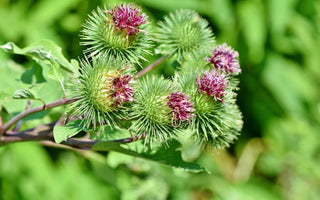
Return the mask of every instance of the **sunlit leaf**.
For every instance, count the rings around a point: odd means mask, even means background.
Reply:
[[[46,80],[42,73],[43,71],[43,69],[38,65],[34,65],[28,69],[22,74],[20,79],[23,83],[32,85],[33,84],[37,84],[46,82]]]
[[[54,137],[54,139],[56,143],[60,143],[68,138],[73,136],[80,132],[82,129],[80,125],[81,120],[75,120],[70,122],[64,126],[55,126],[53,131]]]
[[[62,73],[61,74],[61,69],[59,65],[56,63],[52,63],[51,67],[48,72],[48,74],[47,74],[49,78],[59,81],[61,85],[63,83],[64,77]]]
[[[162,146],[157,148],[153,148],[152,152],[146,152],[142,149],[146,149],[146,146],[142,143],[137,142],[125,145],[113,142],[99,142],[93,146],[93,150],[106,151],[113,151],[140,158],[149,160],[176,168],[185,169],[183,170],[195,172],[207,171],[206,169],[195,162],[187,162],[182,159],[181,152],[179,149],[181,145],[177,140],[173,140],[169,142],[169,147]]]
[[[48,40],[41,40],[39,41],[34,43],[22,49],[16,45],[13,42],[9,42],[4,45],[0,46],[2,49],[8,52],[15,54],[23,55],[31,57],[37,61],[47,61],[60,64],[63,68],[65,70],[70,72],[74,72],[74,68],[72,64],[64,57],[59,46],[52,41]]]
[[[13,99],[29,99],[34,100],[36,99],[34,95],[28,90],[24,89],[19,89],[18,91],[17,89],[13,95]]]

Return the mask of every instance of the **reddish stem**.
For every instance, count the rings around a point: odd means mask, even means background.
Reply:
[[[32,141],[49,141],[54,142],[53,133],[53,129],[57,122],[52,122],[52,123],[44,125],[40,125],[34,128],[23,131],[16,133],[5,134],[5,135],[0,138],[0,146],[8,144],[17,142]],[[63,146],[68,147],[72,147],[80,149],[91,149],[93,145],[101,141],[88,140],[84,140],[74,139],[68,138],[60,144],[58,145],[61,147]],[[145,134],[140,134],[138,135],[129,137],[115,140],[108,140],[108,142],[113,142],[125,144],[125,143],[129,143],[140,140],[145,138]]]
[[[69,99],[63,98],[61,99],[56,101],[45,105],[29,109],[24,111],[17,115],[4,125],[0,127],[0,137],[12,126],[20,120],[27,116],[32,114],[38,112],[48,109],[71,103],[78,100],[79,99]]]
[[[136,79],[142,76],[150,71],[163,62],[168,56],[169,55],[165,55],[161,57],[153,63],[136,74],[135,77]]]

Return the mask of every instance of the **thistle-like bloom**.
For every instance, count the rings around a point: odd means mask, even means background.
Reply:
[[[236,51],[235,51],[229,46],[225,43],[221,45],[216,47],[212,52],[213,53],[211,57],[205,59],[212,64],[213,64],[216,69],[225,73],[233,74],[235,75],[240,73],[241,71],[239,62],[238,57],[239,57],[239,53]]]
[[[111,11],[105,11],[108,13],[112,16],[113,23],[118,30],[125,31],[127,35],[131,35],[139,32],[138,28],[141,24],[145,24],[148,17],[143,12],[140,16],[139,13],[142,12],[138,8],[131,4],[129,5],[123,5],[123,4],[113,8]]]
[[[111,87],[111,91],[113,92],[113,97],[117,105],[122,104],[126,102],[133,102],[133,96],[132,87],[130,84],[130,83],[132,80],[132,75],[128,75],[128,74],[126,75],[117,77],[113,79],[113,83]]]
[[[100,57],[99,59],[94,59],[90,62],[84,59],[81,63],[81,68],[79,73],[75,74],[75,80],[71,83],[69,92],[71,97],[79,100],[70,105],[71,113],[72,116],[80,116],[84,118],[83,123],[84,128],[90,128],[92,125],[94,130],[97,126],[101,126],[105,124],[112,126],[117,126],[122,118],[124,103],[133,101],[133,90],[132,85],[134,84],[132,80],[132,72],[131,68],[127,67],[125,63],[114,60],[109,60],[104,57]]]
[[[214,68],[211,72],[205,71],[207,72],[203,72],[201,77],[200,80],[197,76],[196,81],[196,82],[200,91],[200,92],[204,92],[209,96],[211,96],[216,100],[223,102],[223,96],[224,96],[226,92],[225,91],[227,83],[225,79],[225,74],[222,74],[217,71]]]
[[[191,112],[194,112],[195,110],[193,107],[193,103],[190,102],[190,97],[180,92],[173,92],[175,93],[171,93],[168,98],[169,102],[167,104],[170,108],[172,110],[173,118],[173,122],[178,122],[178,124],[183,121],[188,120],[189,120],[195,115]]]
[[[108,9],[106,8],[102,9],[98,7],[97,9],[93,11],[83,25],[83,29],[81,35],[81,40],[80,44],[87,47],[83,52],[89,57],[96,57],[105,56],[109,59],[123,60],[127,63],[135,63],[140,64],[140,60],[146,60],[145,55],[151,53],[150,49],[152,45],[152,34],[148,34],[151,30],[151,25],[146,21],[147,17],[144,13],[140,14],[140,9],[137,9],[134,4],[124,5],[119,5]]]
[[[134,120],[130,129],[138,134],[146,134],[146,138],[145,141],[151,144],[153,140],[159,142],[166,142],[171,135],[174,134],[174,129],[171,124],[172,118],[170,114],[171,110],[167,104],[168,100],[168,96],[174,91],[174,88],[172,82],[161,77],[161,78],[153,76],[151,77],[148,76],[144,79],[137,80],[138,88],[135,94],[135,100],[132,106],[130,114],[130,118]]]

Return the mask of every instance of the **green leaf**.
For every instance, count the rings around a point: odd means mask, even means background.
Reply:
[[[29,91],[25,89],[19,89],[18,91],[17,89],[13,95],[13,99],[29,99],[34,100],[36,99],[34,95]]]
[[[34,65],[28,69],[22,74],[20,79],[22,83],[31,85],[45,83],[46,81],[45,77],[43,75],[43,70],[41,66],[39,65]]]
[[[13,95],[12,99],[23,99],[32,100],[36,100],[41,101],[45,106],[45,102],[40,98],[35,97],[29,90],[23,89],[19,89],[15,91]]]
[[[74,72],[77,72],[79,69],[79,61],[75,59],[71,59],[70,61],[72,66],[73,66],[74,70]]]
[[[75,120],[70,122],[64,126],[55,126],[53,131],[54,137],[55,142],[57,143],[61,143],[61,142],[66,140],[66,139],[71,137],[75,135],[81,131],[83,130],[80,125],[81,121],[82,120]]]
[[[48,61],[52,63],[57,63],[63,67],[63,69],[69,72],[75,72],[74,65],[75,64],[71,64],[63,55],[61,51],[61,49],[57,44],[52,41],[48,40],[41,40],[37,42],[30,45],[29,46],[22,49],[13,43],[9,42],[4,45],[0,46],[2,49],[8,52],[15,54],[23,55],[31,57],[37,61]]]
[[[24,71],[24,68],[20,65],[10,60],[1,60],[0,65],[0,79],[1,81],[0,86],[1,84],[0,91],[0,103],[4,102],[8,102],[13,99],[12,98],[14,93],[17,89],[21,88],[21,85],[19,81],[19,78]],[[24,105],[18,104],[20,105],[13,105],[15,108],[20,107],[24,110]],[[9,109],[8,112],[11,113],[11,109]]]
[[[50,70],[49,68],[48,74],[47,74],[49,78],[56,80],[60,82],[61,85],[64,79],[64,77],[61,72],[60,67],[57,63],[52,63]]]
[[[10,88],[7,88],[0,90],[0,102],[7,102],[11,100],[12,98],[12,94],[14,94],[14,89]]]
[[[157,148],[153,151],[145,152],[146,146],[142,143],[137,142],[128,144],[119,144],[119,143],[104,141],[106,142],[99,142],[93,146],[92,150],[107,151],[113,151],[140,158],[149,160],[176,168],[187,170],[185,171],[199,172],[203,171],[208,172],[205,168],[194,162],[187,162],[182,159],[181,152],[179,149],[181,145],[177,140],[173,140],[169,142],[169,147],[162,146]]]

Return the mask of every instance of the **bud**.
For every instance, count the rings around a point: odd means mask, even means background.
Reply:
[[[97,86],[92,88],[92,93],[91,97],[96,104],[103,110],[107,112],[114,109],[119,106],[126,102],[133,102],[133,96],[132,87],[130,84],[133,75],[121,75],[119,71],[109,71],[105,72],[101,71],[101,79],[97,79]]]
[[[160,44],[156,50],[156,52],[166,55],[169,55],[180,60],[181,60],[188,54],[197,52],[202,49],[209,49],[215,42],[212,31],[209,27],[209,25],[207,21],[199,16],[199,14],[191,10],[181,9],[164,17],[164,20],[159,23],[159,28],[157,28],[156,41]]]
[[[202,72],[201,78],[196,78],[199,71],[196,70],[192,71],[180,71],[178,75],[176,75],[174,79],[179,86],[179,87],[183,88],[182,91],[191,97],[195,111],[193,112],[195,116],[193,117],[190,126],[191,134],[205,149],[222,149],[228,146],[237,139],[237,137],[240,133],[243,124],[241,112],[236,104],[236,94],[231,84],[226,85],[226,75],[213,69],[211,72]],[[234,77],[228,77],[228,80]],[[221,103],[222,99],[224,103]]]

